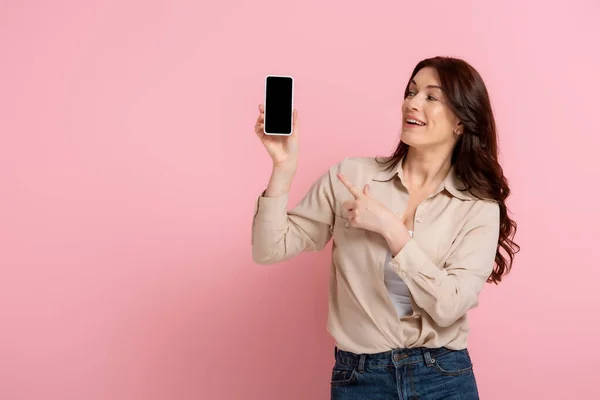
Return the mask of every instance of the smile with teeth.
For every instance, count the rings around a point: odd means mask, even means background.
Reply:
[[[425,123],[409,118],[405,121],[407,121],[407,123],[420,126],[424,126],[425,124]]]

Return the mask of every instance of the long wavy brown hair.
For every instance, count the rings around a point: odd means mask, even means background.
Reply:
[[[422,68],[431,67],[437,71],[441,85],[449,107],[464,125],[463,130],[453,150],[451,161],[455,168],[456,175],[477,198],[496,201],[500,208],[500,234],[494,269],[487,282],[498,284],[504,275],[508,274],[512,266],[515,254],[521,249],[513,240],[518,225],[509,217],[505,199],[511,194],[508,182],[498,161],[498,140],[495,122],[487,89],[479,73],[469,64],[463,60],[450,57],[434,57],[419,62],[414,69],[405,89],[404,98],[408,96],[410,82]],[[400,140],[395,152],[379,164],[388,164],[387,169],[393,169],[408,152],[410,146]]]

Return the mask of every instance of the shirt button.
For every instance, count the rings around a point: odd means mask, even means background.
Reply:
[[[349,222],[346,222],[345,225],[346,229],[347,228],[350,226]]]
[[[419,223],[421,222],[421,218],[419,216],[417,219],[416,217],[416,222]]]

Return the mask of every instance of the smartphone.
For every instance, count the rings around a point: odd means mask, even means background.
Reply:
[[[288,136],[292,134],[293,116],[294,79],[290,76],[272,75],[267,75],[265,79],[264,125],[264,133],[267,135],[273,135]]]

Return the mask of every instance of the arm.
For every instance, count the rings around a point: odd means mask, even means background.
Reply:
[[[337,170],[334,166],[321,176],[312,186],[296,207],[287,212],[288,200],[288,193],[292,178],[286,179],[272,175],[269,186],[257,200],[255,204],[255,212],[252,229],[252,253],[253,261],[259,264],[271,264],[288,259],[304,251],[315,251],[320,250],[327,244],[331,237],[330,227],[334,224],[334,201],[332,185],[332,179],[335,175]]]
[[[392,259],[391,265],[404,281],[416,303],[427,312],[440,327],[450,326],[478,304],[478,297],[493,269],[498,244],[500,219],[498,203],[483,201],[476,205],[458,236],[456,247],[445,264],[445,268],[441,268],[434,264],[422,250],[415,240],[399,241],[396,246],[401,248]],[[397,233],[388,237],[402,238],[406,236]]]

